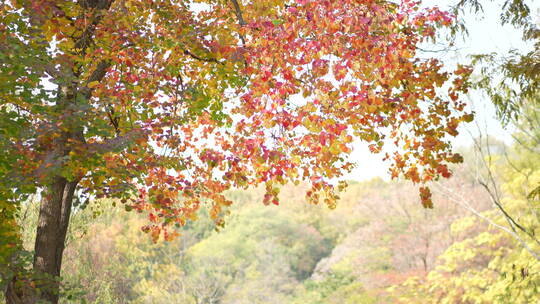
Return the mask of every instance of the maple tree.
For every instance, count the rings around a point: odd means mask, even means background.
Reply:
[[[3,236],[1,262],[10,263],[17,245],[17,230],[12,219],[18,207],[30,194],[41,193],[41,203],[33,267],[40,280],[15,275],[7,290],[8,303],[33,303],[37,299],[58,302],[58,283],[65,237],[74,202],[105,197],[118,199],[128,208],[149,213],[149,224],[142,228],[156,239],[174,237],[175,231],[167,228],[195,220],[201,204],[209,204],[212,218],[221,225],[224,208],[232,203],[223,194],[227,189],[266,184],[264,203],[278,204],[279,185],[306,181],[311,185],[306,197],[310,203],[324,202],[333,207],[345,182],[333,183],[355,166],[348,159],[355,139],[367,142],[373,153],[385,153],[393,177],[403,176],[417,184],[452,175],[447,163],[461,162],[461,157],[453,152],[448,138],[457,135],[460,122],[473,120],[458,95],[467,92],[470,69],[461,65],[453,72],[445,71],[438,59],[417,57],[417,45],[434,37],[436,27],[450,25],[453,17],[435,8],[419,9],[417,2],[405,0],[398,4],[379,0],[297,1],[239,1],[31,0],[4,1],[0,13],[0,90],[1,106],[0,169],[5,177],[0,183],[0,209],[3,219],[0,231]],[[429,189],[421,186],[421,197],[425,207],[432,207]]]

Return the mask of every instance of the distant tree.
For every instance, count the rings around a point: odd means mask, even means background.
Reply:
[[[484,5],[493,6],[494,2],[502,4],[500,19],[502,24],[509,24],[522,31],[522,40],[531,44],[532,49],[525,52],[513,48],[507,53],[475,54],[473,63],[480,70],[480,78],[474,83],[474,87],[482,90],[489,96],[497,108],[499,117],[505,124],[518,117],[524,104],[524,99],[533,99],[536,106],[540,108],[540,102],[538,98],[540,91],[540,11],[531,10],[531,2],[524,0],[505,0],[501,1],[471,0],[460,0],[454,7],[453,12],[459,16],[468,11],[474,12],[481,19],[483,15]],[[454,33],[467,33],[467,26],[459,21],[454,27]]]

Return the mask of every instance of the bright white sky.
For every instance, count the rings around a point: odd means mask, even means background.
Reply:
[[[484,12],[480,17],[470,13],[466,18],[466,23],[470,35],[465,39],[458,40],[456,46],[459,51],[454,54],[448,54],[442,61],[452,63],[460,62],[467,63],[467,56],[471,54],[490,53],[494,52],[502,54],[507,53],[509,49],[516,48],[522,50],[528,50],[532,48],[532,43],[527,44],[521,40],[521,32],[508,25],[502,26],[500,22],[500,14],[503,1],[485,1]],[[468,124],[461,128],[460,134],[453,142],[455,147],[468,145],[472,143],[471,133],[477,134],[477,123],[492,136],[502,139],[506,142],[510,142],[510,131],[502,128],[500,123],[495,118],[495,111],[493,105],[480,92],[471,92],[469,102],[476,113],[476,122]],[[383,155],[374,155],[369,152],[365,144],[357,143],[351,159],[358,165],[346,178],[350,180],[366,180],[377,176],[389,180],[388,167],[381,159]],[[443,9],[458,1],[444,0],[423,0],[423,6],[438,6]],[[532,12],[540,16],[540,1],[528,1]]]

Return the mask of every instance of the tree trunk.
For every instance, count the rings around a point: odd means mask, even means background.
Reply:
[[[74,192],[78,181],[68,181],[63,177],[57,176],[52,181],[42,199],[39,215],[35,245],[35,253],[33,266],[35,277],[30,279],[31,282],[26,281],[16,278],[9,284],[6,296],[7,304],[17,304],[50,303],[54,304],[58,303],[59,295],[59,283],[58,279],[60,275],[62,259]],[[28,284],[35,285],[39,290],[39,294],[35,288],[29,288]]]
[[[34,267],[34,272],[48,276],[44,282],[44,291],[41,298],[55,304],[58,302],[58,297],[59,287],[57,279],[60,275],[62,258],[65,244],[65,240],[71,211],[72,201],[77,182],[68,182],[64,177],[57,177],[51,186],[48,193],[43,199],[40,210],[35,246]]]

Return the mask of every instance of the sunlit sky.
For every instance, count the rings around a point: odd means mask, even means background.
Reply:
[[[469,36],[456,41],[456,52],[446,54],[441,60],[446,63],[451,65],[457,62],[465,63],[469,61],[468,56],[472,54],[483,54],[495,52],[501,54],[506,53],[513,48],[525,51],[532,49],[532,43],[526,43],[521,40],[521,32],[509,25],[502,26],[500,20],[500,14],[503,1],[485,1],[484,14],[478,15],[471,13],[465,16],[466,25],[469,31]],[[487,130],[490,135],[501,139],[507,142],[511,142],[511,127],[503,129],[500,123],[495,117],[495,109],[488,99],[479,92],[470,92],[468,102],[476,114],[475,122],[466,125],[460,129],[460,134],[453,141],[454,147],[465,146],[471,144],[473,135],[478,133],[478,124],[483,131]],[[382,160],[382,155],[372,155],[365,144],[357,143],[351,159],[358,165],[346,178],[350,180],[366,180],[377,176],[389,180],[388,167]],[[424,6],[438,6],[443,10],[458,1],[443,0],[422,1]],[[540,16],[540,1],[528,1],[532,13]],[[442,54],[436,54],[433,56],[442,56]]]

